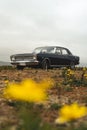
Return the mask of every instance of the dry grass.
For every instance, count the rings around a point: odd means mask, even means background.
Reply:
[[[14,69],[8,69],[10,68],[5,69],[1,68],[3,69],[0,69],[0,127],[4,127],[6,124],[10,124],[15,127],[18,122],[17,113],[17,109],[15,108],[15,104],[11,101],[6,101],[3,96],[3,89],[8,85],[4,82],[7,80],[10,82],[19,82],[27,78],[30,78],[38,82],[44,79],[51,78],[55,81],[55,85],[48,91],[49,97],[49,99],[41,105],[42,104],[38,104],[38,107],[41,108],[37,110],[39,110],[44,121],[45,121],[49,123],[53,123],[57,116],[58,110],[59,109],[61,105],[68,104],[75,102],[77,102],[80,104],[87,105],[87,86],[84,86],[86,87],[80,85],[78,86],[74,85],[72,86],[69,84],[65,85],[63,84],[64,78],[62,75],[62,69],[51,69],[47,71],[40,69],[29,69],[19,70],[21,71]],[[81,78],[82,70],[75,70],[75,76],[79,79]],[[86,119],[85,120],[86,122]]]

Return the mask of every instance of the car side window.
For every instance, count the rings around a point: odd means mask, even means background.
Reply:
[[[58,48],[56,48],[55,53],[60,55],[61,54],[61,50]]]
[[[44,49],[40,52],[44,53],[47,53],[47,49]]]
[[[68,53],[66,49],[62,49],[62,55],[68,55]]]
[[[56,48],[45,48],[41,50],[41,53],[53,53],[54,55],[55,51]]]
[[[47,52],[49,53],[53,53],[54,55],[55,51],[55,48],[49,48],[51,49]]]

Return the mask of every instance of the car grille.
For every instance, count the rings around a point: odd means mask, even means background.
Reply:
[[[14,58],[16,59],[14,60],[19,61],[24,61],[28,60],[33,59],[33,56],[29,56],[21,57],[23,56],[19,56]]]

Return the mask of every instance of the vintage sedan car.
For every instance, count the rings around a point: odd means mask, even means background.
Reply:
[[[46,47],[39,47],[37,48],[31,53],[18,54],[12,55],[10,56],[11,62],[11,64],[15,66],[19,69],[23,69],[25,67],[40,67],[44,69],[47,69],[53,67],[67,67],[74,68],[76,64],[77,66],[79,63],[79,59],[81,59],[77,56],[74,56],[70,51],[69,49],[63,47],[53,46],[48,46]]]

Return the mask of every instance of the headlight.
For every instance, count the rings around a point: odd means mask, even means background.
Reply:
[[[35,56],[34,54],[33,59],[36,60],[37,58],[36,54]]]
[[[11,60],[14,61],[15,59],[15,57],[11,57]]]

